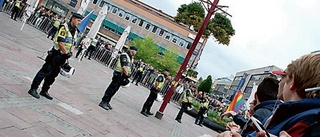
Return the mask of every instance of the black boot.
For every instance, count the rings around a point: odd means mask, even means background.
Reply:
[[[29,94],[35,98],[39,99],[40,98],[39,94],[38,94],[36,89],[30,89],[28,92]]]
[[[146,113],[146,109],[142,109],[142,111],[140,113],[145,116],[148,117],[148,114]]]
[[[101,101],[99,104],[99,106],[106,110],[109,110],[109,107],[107,105],[108,103],[104,101]]]
[[[40,93],[40,95],[45,97],[50,100],[54,99],[52,98],[54,97],[51,97],[49,93],[47,92],[49,91],[45,91],[43,89]]]
[[[154,114],[149,111],[147,111],[146,114],[151,115],[152,115]]]

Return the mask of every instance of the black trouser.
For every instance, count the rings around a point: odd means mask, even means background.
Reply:
[[[76,54],[76,59],[82,51],[83,49],[81,45],[78,47],[78,50]]]
[[[60,66],[64,64],[66,61],[66,60],[62,55],[59,51],[53,50],[48,54],[45,60],[45,64],[42,67],[38,72],[34,78],[31,87],[31,89],[38,89],[39,86],[43,79],[44,79],[44,82],[42,87],[42,91],[46,91],[47,92],[52,84],[54,83],[55,79],[58,75],[60,71]]]
[[[132,84],[136,79],[136,86],[141,80],[142,76],[142,72],[138,70],[137,74],[135,75],[132,81]]]
[[[17,15],[18,16],[20,9],[18,7],[14,6],[12,10],[11,16],[11,20],[12,19],[16,20]]]
[[[123,79],[123,75],[119,72],[116,72],[116,70],[113,74],[112,80],[110,84],[106,90],[104,96],[103,95],[102,101],[104,101],[108,103],[112,100],[111,99],[119,89],[121,85],[120,84]]]
[[[87,58],[88,54],[89,54],[88,60],[89,59],[90,59],[92,55],[92,54],[95,50],[95,47],[91,45],[90,45],[87,50],[86,54],[85,55]]]
[[[182,103],[180,110],[177,115],[176,118],[176,119],[181,120],[182,118],[183,112],[185,112],[186,111],[188,106],[191,107],[191,103],[183,102]]]
[[[57,27],[53,26],[49,32],[47,37],[48,39],[51,35],[51,39],[53,39],[58,29]]]
[[[154,101],[157,97],[158,90],[155,88],[151,88],[150,91],[150,93],[148,97],[143,106],[142,111],[145,112],[150,112],[150,110],[152,106]]]
[[[206,110],[205,108],[200,108],[196,118],[195,123],[201,125],[204,118],[204,114]],[[199,124],[198,122],[199,120]]]

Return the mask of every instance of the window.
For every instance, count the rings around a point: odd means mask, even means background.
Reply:
[[[122,33],[117,31],[117,35],[122,35]]]
[[[148,23],[145,27],[146,30],[149,30],[151,25]]]
[[[167,32],[167,34],[165,38],[165,39],[169,40],[171,36],[172,35]]]
[[[192,44],[189,42],[188,41],[187,49],[190,49]]]
[[[131,15],[128,13],[127,13],[125,17],[126,20],[130,20]]]
[[[111,7],[109,4],[107,10],[110,11]]]
[[[137,22],[137,18],[135,17],[134,16],[131,22],[134,24]]]
[[[141,18],[140,21],[138,25],[138,26],[142,27],[142,26],[144,22]]]
[[[105,1],[101,1],[99,5],[99,7],[102,7],[108,3]],[[109,6],[108,7],[109,9]]]
[[[164,30],[162,28],[159,33],[159,36],[163,36],[164,32]]]
[[[98,0],[93,0],[93,4],[96,4]]]
[[[175,37],[172,39],[172,43],[176,44],[177,42],[177,38]]]
[[[158,28],[157,26],[154,26],[152,30],[153,33],[157,33],[156,32]]]
[[[120,11],[118,14],[119,17],[122,18],[124,13],[123,11]]]
[[[110,28],[111,33],[112,32],[115,32],[115,29]]]
[[[118,10],[118,9],[114,7],[114,9],[112,11],[113,14],[116,14]]]
[[[184,41],[182,40],[179,42],[179,46],[183,47],[184,45]]]

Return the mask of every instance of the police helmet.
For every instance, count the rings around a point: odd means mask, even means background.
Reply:
[[[73,67],[71,67],[67,62],[66,64],[60,67],[60,73],[61,75],[69,78],[70,76],[74,74],[75,70]]]
[[[122,87],[126,88],[130,86],[130,80],[127,78],[126,78],[122,80],[120,84],[121,84]]]

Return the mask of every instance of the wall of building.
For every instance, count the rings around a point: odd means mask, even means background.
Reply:
[[[171,49],[175,52],[180,56],[178,59],[181,63],[186,55],[195,37],[196,33],[188,29],[186,26],[177,24],[178,23],[173,22],[172,17],[138,1],[124,0],[119,1],[117,0],[96,0],[88,7],[87,13],[88,13],[95,8],[97,14],[103,5],[108,4],[108,14],[103,24],[99,34],[115,42],[118,40],[123,31],[127,26],[131,26],[131,33],[129,34],[127,44],[132,40],[136,38],[143,38],[148,36],[153,38],[161,50],[167,49]],[[197,64],[199,60],[204,46],[207,40],[202,38],[198,44],[189,62],[189,66],[192,64]],[[94,20],[96,18],[96,14],[92,19]]]

